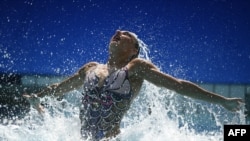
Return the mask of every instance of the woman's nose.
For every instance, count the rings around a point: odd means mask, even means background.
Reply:
[[[120,34],[122,32],[120,30],[116,30],[116,34]]]

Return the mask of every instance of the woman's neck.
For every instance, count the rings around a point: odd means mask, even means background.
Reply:
[[[107,63],[107,67],[110,69],[119,69],[125,66],[129,63],[129,60],[124,56],[114,57],[110,56],[108,62]]]

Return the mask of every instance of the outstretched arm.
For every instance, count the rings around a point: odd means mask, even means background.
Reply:
[[[40,104],[40,100],[39,97],[43,97],[47,95],[50,96],[50,95],[58,97],[63,95],[68,92],[79,88],[79,87],[83,85],[83,82],[87,71],[93,67],[97,65],[97,63],[93,62],[92,62],[85,65],[76,73],[74,75],[63,81],[61,83],[53,84],[47,87],[40,92],[36,94],[32,94],[30,95],[26,94],[22,95],[29,101],[31,105],[41,113],[43,112],[43,108]]]
[[[180,94],[183,95],[196,99],[202,100],[208,102],[222,105],[222,106],[230,111],[235,111],[239,110],[240,106],[240,103],[244,102],[243,101],[243,100],[239,98],[227,98],[212,92],[206,90],[191,82],[185,80],[177,79],[167,74],[161,72],[151,63],[141,59],[135,59],[132,64],[131,67],[132,72],[135,73],[144,79],[158,86],[167,88],[168,89],[175,91]]]
[[[86,71],[87,71],[94,66],[98,65],[96,64],[98,63],[92,62],[85,65],[76,73],[72,76],[67,79],[66,79],[60,83],[53,84],[44,89],[39,93],[37,93],[38,98],[39,97],[43,97],[47,95],[52,95],[58,97],[56,96],[61,96],[66,93],[73,90],[77,89],[83,85],[83,82],[85,77]]]

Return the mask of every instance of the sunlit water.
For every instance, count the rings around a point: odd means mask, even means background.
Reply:
[[[147,82],[145,82],[138,98],[135,99],[130,109],[122,121],[121,128],[121,133],[117,138],[123,141],[151,141],[152,139],[156,141],[164,141],[168,140],[175,141],[223,141],[223,124],[245,124],[245,119],[243,113],[244,110],[234,113],[229,112],[219,106],[212,105],[204,102],[190,99],[182,96],[166,89],[158,88]],[[75,141],[80,140],[80,131],[79,108],[81,96],[81,92],[75,91],[74,92],[67,94],[65,98],[67,100],[60,101],[50,98],[43,98],[42,100],[46,105],[46,111],[43,116],[39,115],[36,110],[32,109],[28,115],[23,120],[19,121],[19,124],[0,125],[0,141]],[[152,110],[151,114],[149,114],[149,108]]]
[[[201,101],[194,100],[180,95],[166,89],[157,87],[145,81],[138,97],[133,102],[130,109],[123,119],[121,125],[121,134],[114,140],[118,139],[122,141],[185,141],[223,141],[223,124],[245,124],[244,107],[242,107],[242,110],[236,113],[232,113],[227,111],[218,105],[214,105]],[[45,104],[45,113],[41,116],[36,110],[32,109],[25,117],[16,124],[0,125],[0,141],[80,141],[80,131],[79,108],[81,101],[81,91],[73,91],[73,92],[66,94],[62,102],[52,98],[46,97],[40,100]],[[150,60],[148,56],[148,50],[145,44],[140,40],[141,48],[141,52],[140,57]],[[152,114],[148,114],[150,110]]]

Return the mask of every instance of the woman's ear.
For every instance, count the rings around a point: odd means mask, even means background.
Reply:
[[[137,52],[133,55],[131,57],[130,61],[138,57],[139,53],[138,49]]]
[[[139,53],[139,48],[134,48],[134,53],[136,57]]]
[[[138,57],[136,56],[138,55],[135,55],[131,56],[131,57],[130,61]]]

